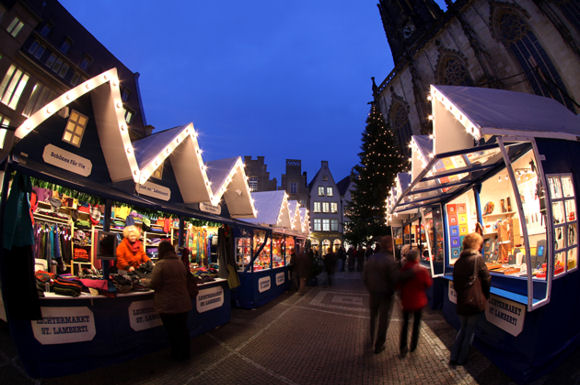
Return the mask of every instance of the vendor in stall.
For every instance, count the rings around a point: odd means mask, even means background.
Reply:
[[[133,225],[124,227],[123,234],[124,237],[121,243],[117,246],[116,253],[117,257],[116,264],[117,269],[124,271],[131,272],[138,268],[141,264],[150,262],[150,258],[146,254],[143,248],[141,241],[139,240],[140,236],[140,229]]]

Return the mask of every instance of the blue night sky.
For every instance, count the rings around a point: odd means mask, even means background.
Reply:
[[[342,179],[358,161],[362,133],[372,97],[370,76],[380,84],[393,68],[392,59],[375,0],[362,1],[298,0],[205,1],[101,0],[86,1],[60,0],[61,4],[90,32],[132,71],[140,73],[140,85],[146,120],[159,131],[192,121],[200,134],[199,141],[205,161],[236,156],[264,156],[271,178],[276,177],[280,184],[286,158],[300,159],[310,181],[319,168],[321,160],[327,160],[336,181]]]

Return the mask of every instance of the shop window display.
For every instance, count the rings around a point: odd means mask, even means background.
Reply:
[[[512,168],[516,183],[524,217],[520,218],[515,194],[506,169],[483,182],[480,194],[480,200],[482,204],[482,211],[484,243],[484,257],[490,272],[521,276],[527,275],[526,252],[523,225],[527,231],[532,271],[533,275],[539,278],[545,277],[546,247],[546,221],[545,200],[542,186],[537,174],[536,161],[531,150],[512,161]]]
[[[266,231],[256,231],[253,238],[253,246],[254,254],[263,244],[264,246],[257,257],[255,258],[253,268],[254,271],[258,271],[272,268],[271,267],[271,238],[266,238]]]
[[[273,236],[272,241],[272,268],[276,268],[284,266],[284,236]]]
[[[285,239],[285,254],[284,252],[285,258],[285,265],[289,265],[291,261],[291,257],[294,252],[295,248],[295,242],[294,238],[290,236],[286,236]]]
[[[427,243],[423,250],[422,261],[427,264],[431,260],[438,263],[443,262],[443,244],[444,240],[442,212],[439,206],[427,211],[423,216],[423,225]],[[438,274],[442,273],[442,267],[438,267],[441,271],[434,271],[433,274]]]
[[[217,277],[219,268],[217,253],[218,241],[218,224],[209,223],[200,226],[188,223],[186,230],[185,243],[185,247],[190,251],[190,269],[192,273],[202,280],[206,280]]]
[[[450,251],[450,264],[453,265],[460,255],[463,238],[468,234],[474,231],[478,222],[477,217],[477,212],[475,202],[474,192],[469,190],[454,199],[445,205],[449,238],[448,243],[448,248]]]
[[[249,237],[240,237],[235,239],[236,251],[235,258],[238,271],[242,272],[245,271],[246,267],[250,264],[252,256],[252,239]]]
[[[555,275],[577,268],[578,250],[578,225],[577,221],[575,193],[573,183],[572,176],[568,174],[562,174],[558,175],[547,175],[550,197],[552,204],[552,211],[554,230],[554,244],[555,262],[554,271]]]

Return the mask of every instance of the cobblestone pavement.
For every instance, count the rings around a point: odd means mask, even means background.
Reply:
[[[286,293],[263,307],[253,310],[233,309],[231,321],[226,325],[192,339],[193,358],[185,364],[170,361],[167,349],[116,365],[66,377],[38,380],[28,378],[21,368],[5,327],[0,328],[0,384],[12,385],[29,384],[87,385],[118,384],[288,384],[292,385],[339,384],[512,384],[511,380],[473,348],[468,366],[453,369],[448,366],[449,348],[453,341],[456,331],[449,326],[438,311],[425,310],[418,349],[403,359],[398,358],[398,337],[401,323],[399,310],[394,310],[388,333],[386,350],[378,355],[373,354],[369,345],[368,326],[367,296],[358,273],[337,273],[335,286],[329,288],[322,286],[311,287],[303,297],[295,293]],[[554,384],[580,384],[579,351],[552,374],[535,381],[533,385]]]

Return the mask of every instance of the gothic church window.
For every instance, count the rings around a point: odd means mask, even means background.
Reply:
[[[562,80],[552,62],[524,18],[516,8],[508,6],[500,6],[493,11],[492,25],[495,37],[501,41],[516,58],[535,94],[553,98],[573,111],[574,108]]]
[[[410,156],[408,145],[411,139],[411,127],[408,118],[408,109],[402,101],[395,99],[393,100],[389,113],[390,124],[398,140],[400,152],[405,156]]]
[[[469,86],[474,85],[472,81],[463,58],[452,52],[442,53],[437,66],[437,83],[443,85],[462,85]]]

